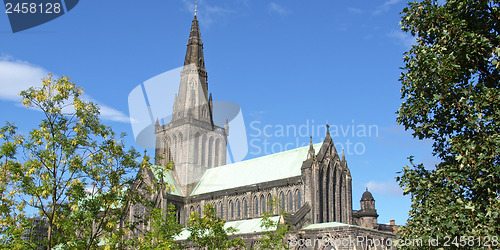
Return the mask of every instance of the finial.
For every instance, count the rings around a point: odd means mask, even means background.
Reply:
[[[307,159],[313,159],[315,156],[315,152],[312,141],[312,135],[310,138],[310,144],[308,152]]]
[[[368,187],[366,187],[366,191],[368,191]]]
[[[195,10],[195,14],[194,14],[196,17],[197,13],[197,1],[195,1],[195,6],[194,4]]]
[[[345,160],[344,147],[343,149],[342,147],[342,161],[346,161]]]
[[[326,124],[327,132],[327,136],[331,136],[330,135],[329,127],[330,127],[328,123]]]

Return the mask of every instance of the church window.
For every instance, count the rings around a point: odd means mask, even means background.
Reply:
[[[214,210],[215,215],[217,215],[217,204],[213,204]]]
[[[281,202],[281,210],[285,210],[286,206],[285,208],[285,196],[283,192],[281,192],[279,198]]]
[[[260,200],[261,198],[261,203],[262,215],[265,211],[266,213],[266,200],[264,196],[265,195],[261,195]]]
[[[197,164],[199,163],[199,133],[197,133],[195,134],[194,143],[194,163]]]
[[[201,165],[203,166],[205,165],[206,147],[207,139],[205,133],[202,138],[202,142],[201,146],[202,144],[201,155]]]
[[[246,199],[244,199],[243,202],[243,215],[245,218],[248,217],[248,205]]]
[[[211,137],[209,138],[208,149],[208,168],[211,168],[212,167],[213,153],[213,137]]]
[[[237,202],[237,217],[240,218],[241,216],[241,204],[239,200],[237,200],[236,204]]]
[[[256,195],[254,198],[254,214],[256,217],[259,213],[259,209],[258,211],[259,208],[258,199]]]
[[[197,207],[198,215],[201,216],[201,207],[198,205]]]
[[[229,202],[230,214],[230,218],[234,218],[234,205],[232,201]]]
[[[173,158],[174,162],[177,162],[177,151],[178,153],[177,146],[178,146],[177,142],[177,138],[174,134],[173,138],[174,144],[174,148],[173,153],[174,151]]]
[[[273,213],[273,209],[272,198],[271,194],[268,194],[267,199],[267,211],[270,211],[268,212]]]
[[[299,209],[300,209],[302,205],[301,202],[302,196],[301,198],[301,193],[299,189],[297,189],[296,192],[296,203],[297,201],[296,208]]]
[[[215,144],[215,153],[214,162],[214,166],[219,166],[219,152],[220,148],[219,143],[220,145],[220,139],[216,139]]]
[[[190,206],[190,213],[194,212],[194,207],[192,206]]]
[[[223,206],[222,202],[219,202],[220,212],[220,218],[223,218]]]
[[[292,192],[290,191],[288,191],[288,211],[291,211],[289,212],[293,211],[293,199]]]

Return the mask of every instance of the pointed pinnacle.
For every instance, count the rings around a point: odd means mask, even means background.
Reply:
[[[342,148],[342,161],[345,162],[345,159],[344,148]]]

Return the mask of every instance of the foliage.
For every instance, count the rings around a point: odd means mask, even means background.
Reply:
[[[165,215],[161,208],[156,208],[152,210],[149,217],[151,229],[147,232],[146,232],[144,237],[143,242],[140,246],[140,249],[182,249],[182,245],[179,243],[174,241],[174,238],[180,234],[183,228],[181,224],[177,221],[175,208],[174,205],[170,204],[167,212],[165,217]]]
[[[15,133],[17,129],[12,123],[7,123],[4,127],[0,129],[0,137],[3,142],[0,147],[0,164],[1,168],[0,177],[0,193],[1,197],[0,210],[0,245],[7,246],[12,249],[32,249],[38,247],[29,240],[25,240],[20,237],[25,236],[25,231],[29,229],[31,225],[31,219],[25,216],[25,203],[16,199],[17,192],[11,188],[11,185],[17,181],[20,180],[21,176],[13,173],[12,169],[20,168],[20,164],[16,161],[16,157],[19,145],[23,143],[23,138]]]
[[[282,223],[287,216],[283,208],[282,208],[277,204],[280,204],[279,199],[273,196],[273,200],[269,201],[268,206],[272,208],[271,211],[265,211],[263,218],[261,222],[261,226],[264,230],[261,240],[260,238],[257,246],[261,249],[289,249],[289,248],[285,240],[286,234],[290,232],[290,227],[287,223]],[[274,221],[270,218],[273,217],[273,212],[281,208],[279,221]]]
[[[475,246],[448,243],[453,247],[467,247],[478,248],[479,238],[483,243],[486,237],[500,236],[500,108],[499,63],[500,51],[499,20],[499,1],[473,0],[450,0],[441,5],[430,0],[411,2],[402,12],[402,29],[417,37],[417,43],[404,56],[405,67],[400,79],[403,102],[398,112],[397,122],[412,130],[415,137],[433,140],[433,152],[442,161],[433,169],[419,165],[415,166],[410,157],[411,165],[403,169],[401,176],[397,178],[405,193],[411,195],[412,203],[408,224],[400,229],[401,237],[407,239],[421,239],[425,241],[438,238],[440,246],[444,244],[447,237],[453,238],[463,236],[475,237]]]
[[[235,248],[239,249],[244,247],[244,241],[240,238],[234,238],[230,239],[228,234],[232,234],[236,232],[236,229],[232,227],[224,228],[225,220],[222,219],[216,216],[214,208],[210,203],[204,206],[203,216],[200,216],[197,212],[192,212],[188,220],[188,224],[187,228],[190,233],[190,235],[187,240],[193,242],[197,247],[205,249],[224,249]]]
[[[40,125],[25,136],[17,135],[13,126],[8,124],[2,131],[3,143],[0,158],[5,158],[0,186],[2,193],[2,229],[4,246],[11,248],[24,248],[19,242],[24,233],[16,228],[19,224],[29,220],[26,215],[27,208],[37,211],[40,217],[46,221],[47,233],[45,245],[49,249],[57,245],[62,247],[84,249],[96,248],[100,240],[114,237],[117,233],[122,236],[126,233],[121,223],[126,214],[127,203],[138,201],[134,196],[134,192],[127,189],[134,181],[133,175],[139,168],[148,166],[148,158],[144,157],[142,163],[137,160],[140,155],[133,149],[125,150],[122,140],[117,140],[111,128],[101,124],[99,118],[99,109],[95,104],[81,100],[82,90],[69,81],[69,77],[62,77],[56,80],[50,76],[44,79],[40,88],[31,88],[21,93],[25,107],[41,111],[44,117]],[[15,157],[21,157],[22,163]]]

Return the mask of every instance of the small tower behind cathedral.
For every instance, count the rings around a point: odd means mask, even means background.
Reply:
[[[378,228],[377,217],[379,216],[375,208],[375,201],[371,193],[370,193],[367,188],[365,192],[364,192],[360,201],[361,209],[354,214],[354,217],[357,218],[357,223],[359,226],[376,229]]]
[[[158,120],[155,127],[156,141],[155,165],[163,165],[170,161],[174,162],[174,175],[181,188],[183,195],[188,196],[207,169],[226,164],[227,139],[228,129],[216,126],[213,121],[213,107],[212,96],[208,94],[207,72],[205,66],[199,23],[195,15],[193,19],[188,42],[178,93],[175,97],[171,121],[165,125],[160,125]]]

